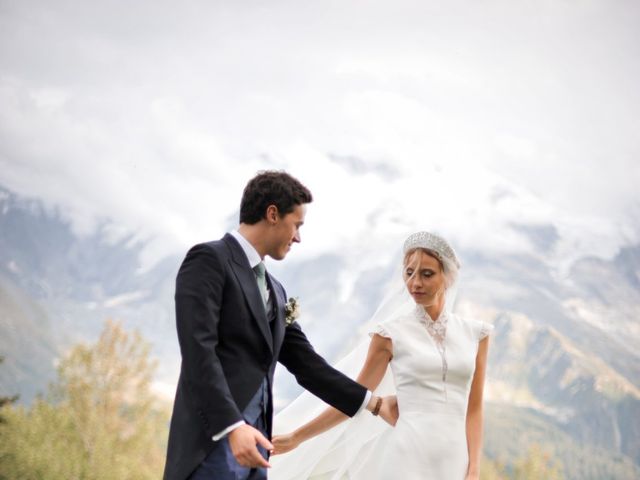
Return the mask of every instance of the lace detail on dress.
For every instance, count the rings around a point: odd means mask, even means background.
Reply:
[[[442,381],[446,401],[447,395],[446,382],[448,370],[448,364],[446,356],[446,335],[448,320],[448,315],[444,310],[439,317],[435,321],[430,318],[422,306],[416,305],[416,313],[421,320],[425,323],[428,332],[434,340],[438,351],[441,357],[442,365]]]
[[[377,324],[374,329],[373,331],[369,332],[369,336],[371,337],[375,334],[377,334],[383,337],[391,339],[391,336],[386,329],[382,325],[378,324]]]
[[[494,328],[494,326],[485,322],[481,322],[481,323],[478,342],[482,340],[491,334]]]

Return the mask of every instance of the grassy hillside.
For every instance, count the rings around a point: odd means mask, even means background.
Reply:
[[[630,480],[640,478],[640,469],[626,456],[614,454],[591,445],[578,443],[569,435],[556,426],[553,420],[533,410],[489,403],[486,410],[484,450],[486,457],[512,467],[514,460],[525,454],[531,446],[538,445],[561,464],[565,479],[571,480]]]

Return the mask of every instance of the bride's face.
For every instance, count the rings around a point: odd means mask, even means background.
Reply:
[[[444,298],[445,286],[445,279],[441,264],[438,260],[425,252],[421,250],[417,250],[413,253],[409,254],[405,260],[403,274],[406,287],[416,303],[425,307],[436,305]]]

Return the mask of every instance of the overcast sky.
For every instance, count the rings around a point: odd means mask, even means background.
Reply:
[[[640,181],[640,2],[611,0],[341,1],[65,1],[0,0],[0,184],[18,193],[39,198],[62,212],[78,233],[86,233],[105,221],[114,235],[130,233],[152,240],[147,260],[220,235],[234,222],[243,185],[258,169],[286,169],[308,185],[315,195],[296,255],[308,255],[420,229],[438,230],[460,247],[505,251],[532,251],[540,246],[521,232],[534,227],[556,239],[552,252],[560,258],[585,254],[613,255],[621,245],[640,242],[640,203],[636,192]]]

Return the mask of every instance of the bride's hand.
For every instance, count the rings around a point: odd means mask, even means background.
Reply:
[[[379,414],[382,418],[385,421],[392,426],[395,426],[399,417],[399,411],[397,401],[397,397],[394,395],[392,396],[383,397],[383,401],[380,410]]]
[[[293,433],[289,433],[287,434],[279,435],[272,437],[272,443],[274,448],[271,455],[276,455],[285,453],[294,449],[301,443],[295,438]]]

